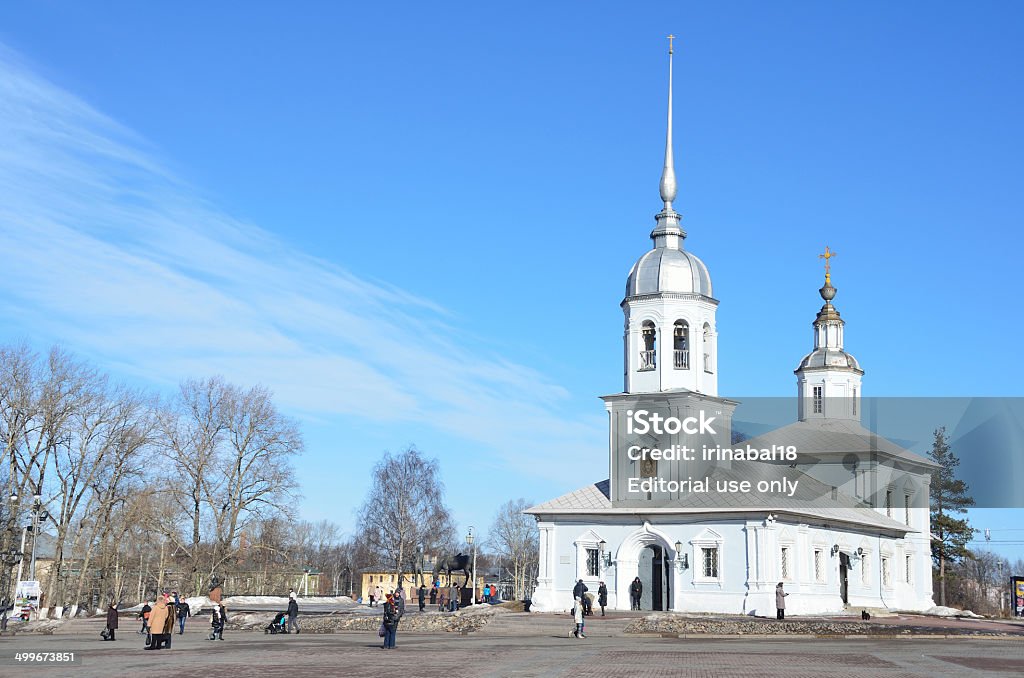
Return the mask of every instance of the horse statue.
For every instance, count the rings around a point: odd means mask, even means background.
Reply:
[[[460,553],[453,556],[446,556],[440,557],[435,561],[432,576],[436,582],[438,573],[442,571],[446,571],[448,575],[448,581],[451,582],[451,573],[454,571],[463,571],[465,578],[463,587],[467,586],[470,574],[468,568],[470,561],[470,556]]]

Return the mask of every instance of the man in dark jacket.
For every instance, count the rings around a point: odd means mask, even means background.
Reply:
[[[599,586],[598,593],[598,602],[601,609],[601,616],[605,616],[605,608],[607,605],[607,588],[604,582],[602,581]]]
[[[587,610],[588,606],[587,602],[588,600],[585,595],[589,588],[584,584],[581,578],[574,587],[573,592],[574,600],[578,599],[582,602],[583,614],[587,614]]]
[[[288,627],[289,633],[293,627],[296,634],[300,633],[300,629],[297,620],[298,613],[299,611],[296,599],[292,593],[289,598],[287,611],[288,617]]]
[[[418,590],[418,595],[419,611],[423,612],[425,607],[426,591],[425,586],[421,584]]]
[[[185,620],[191,615],[190,607],[187,602],[175,594],[175,607],[179,628],[179,635],[184,633]]]
[[[643,588],[642,583],[638,577],[636,577],[630,586],[631,604],[631,610],[640,610],[640,604]]]
[[[115,632],[118,627],[118,614],[116,602],[112,602],[107,612],[106,619],[107,636],[104,640],[115,641]]]

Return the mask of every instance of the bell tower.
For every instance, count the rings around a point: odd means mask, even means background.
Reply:
[[[713,298],[711,280],[707,267],[700,259],[682,248],[687,233],[680,227],[681,216],[672,208],[677,192],[672,139],[672,82],[673,36],[669,36],[668,111],[664,163],[660,181],[660,194],[664,208],[655,216],[656,226],[650,235],[654,246],[633,265],[628,277],[625,296],[621,304],[625,317],[624,346],[624,393],[656,393],[670,391],[689,391],[717,397],[718,354],[715,315],[718,301]]]
[[[838,291],[831,283],[830,260],[837,254],[826,247],[825,252],[818,257],[825,259],[825,285],[818,291],[825,303],[818,313],[814,322],[814,350],[803,358],[795,371],[798,387],[798,412],[800,421],[828,418],[860,420],[861,379],[864,373],[856,359],[844,350],[844,321],[835,307],[831,303]]]

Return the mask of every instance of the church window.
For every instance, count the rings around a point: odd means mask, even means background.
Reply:
[[[820,414],[823,412],[823,386],[813,386],[813,413]]]
[[[905,524],[909,526],[911,525],[911,495],[905,493],[904,498]]]
[[[784,580],[790,580],[790,567],[789,563],[790,549],[788,546],[782,546],[780,552],[780,568],[781,578]]]
[[[881,573],[882,581],[885,586],[891,586],[891,577],[889,563],[889,558],[885,556],[882,556],[881,561]]]
[[[656,370],[657,335],[657,331],[652,321],[645,321],[642,326],[642,330],[643,348],[640,353],[639,371]]]
[[[821,549],[815,549],[813,553],[814,569],[815,581],[820,582],[824,582],[823,553]]]
[[[677,320],[674,324],[674,347],[673,356],[675,369],[689,369],[689,326],[685,321]]]
[[[852,413],[855,417],[858,412],[857,397],[857,390],[855,386],[852,390]]]
[[[909,584],[913,583],[912,581],[913,563],[913,557],[910,553],[905,556],[905,583]]]
[[[719,575],[719,551],[718,547],[702,547],[702,556],[703,576],[706,578],[717,579]]]
[[[708,373],[713,373],[713,361],[711,337],[711,329],[709,324],[705,323],[703,327],[703,337],[704,353],[703,357],[704,361],[704,371]]]
[[[887,490],[885,496],[885,502],[886,516],[890,518],[892,517],[892,503],[893,495],[892,490]]]
[[[589,548],[586,550],[587,556],[587,563],[586,568],[587,576],[592,577],[599,577],[599,553],[598,549],[593,549]]]

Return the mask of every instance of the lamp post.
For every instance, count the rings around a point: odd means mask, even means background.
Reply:
[[[476,604],[475,586],[476,584],[476,551],[474,531],[474,527],[470,525],[466,540],[467,544],[472,545],[472,578],[470,590],[471,592],[471,606]]]
[[[1003,588],[1003,581],[1002,579],[1003,575],[1004,563],[1001,559],[997,561],[998,579],[998,585],[997,589],[999,601],[999,610],[1000,616],[1002,616],[1004,599]]]
[[[49,518],[49,513],[42,508],[42,499],[40,494],[36,493],[33,498],[31,513],[32,520],[30,530],[33,534],[30,565],[30,580],[35,581],[36,547],[40,524]]]

